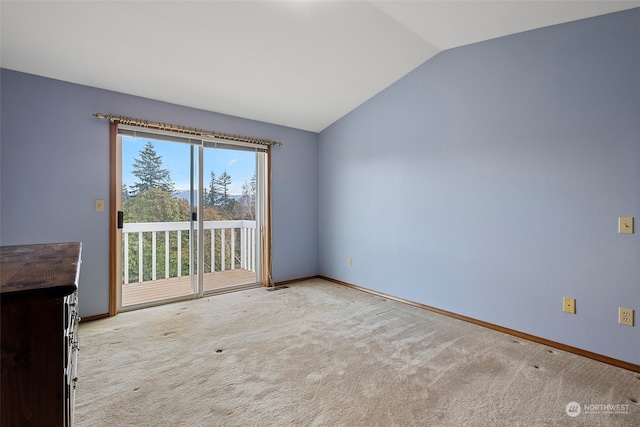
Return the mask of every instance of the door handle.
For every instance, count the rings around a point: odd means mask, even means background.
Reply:
[[[117,211],[117,227],[118,229],[122,229],[123,227],[123,211]]]

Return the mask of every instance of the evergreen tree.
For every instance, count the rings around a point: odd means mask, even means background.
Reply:
[[[217,184],[219,191],[219,198],[216,205],[218,207],[225,211],[229,211],[232,206],[232,200],[229,194],[229,188],[231,184],[231,176],[227,174],[226,169],[221,176],[217,180]]]
[[[218,203],[219,195],[219,190],[215,173],[211,170],[210,177],[209,189],[205,193],[205,207],[216,207]]]
[[[174,185],[170,178],[170,171],[162,167],[162,157],[157,154],[152,143],[148,141],[144,149],[140,151],[140,158],[135,158],[134,161],[132,174],[136,176],[140,181],[133,184],[132,189],[132,193],[136,195],[145,190],[156,188],[169,193],[173,192]]]
[[[256,183],[256,178],[255,173],[250,181],[244,183],[242,187],[241,208],[242,212],[240,213],[241,219],[251,220],[255,220],[255,205]]]
[[[122,197],[122,201],[124,202],[131,197],[131,194],[127,184],[123,184],[122,187],[122,191],[121,193]]]

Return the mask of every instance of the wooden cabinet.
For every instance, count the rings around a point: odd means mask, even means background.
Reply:
[[[81,242],[14,246],[4,246],[0,248],[0,320],[1,355],[0,422],[1,427],[34,426],[73,426],[73,412],[77,374],[78,326],[79,321],[77,292],[81,250]]]

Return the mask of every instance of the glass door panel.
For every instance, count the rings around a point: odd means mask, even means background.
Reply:
[[[187,296],[198,292],[196,272],[195,218],[193,214],[197,201],[197,187],[193,178],[197,172],[194,160],[197,156],[197,148],[189,144],[131,136],[120,136],[121,151],[122,199],[122,265],[121,308],[143,305],[149,305],[159,301]]]
[[[245,151],[233,149],[213,148],[205,145],[203,152],[203,202],[201,211],[203,232],[203,293],[212,292],[222,289],[255,283],[259,281],[259,236],[256,211],[257,177],[256,170],[258,155],[255,151]]]

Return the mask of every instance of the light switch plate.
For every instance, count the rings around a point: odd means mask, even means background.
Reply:
[[[619,217],[618,220],[618,233],[621,234],[633,234],[634,232],[634,217]]]
[[[96,199],[95,202],[95,210],[96,212],[100,212],[104,211],[104,200],[102,199]]]

